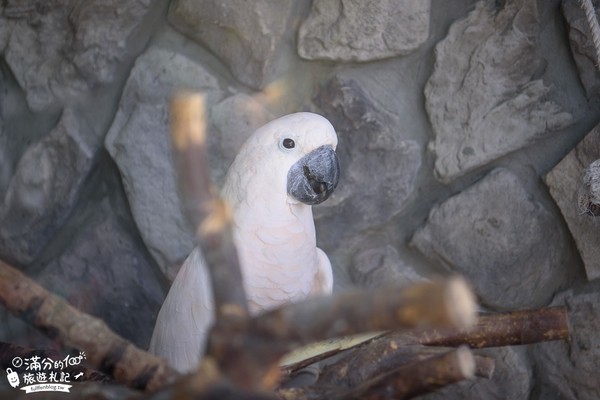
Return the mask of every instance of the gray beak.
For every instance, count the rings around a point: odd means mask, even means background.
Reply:
[[[337,156],[333,148],[329,145],[319,147],[308,154],[295,163],[289,170],[287,180],[287,193],[300,202],[309,205],[314,205],[319,204],[327,199],[335,189],[338,183],[340,170]]]

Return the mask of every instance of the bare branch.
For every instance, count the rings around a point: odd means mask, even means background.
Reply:
[[[172,381],[179,376],[165,361],[138,348],[116,334],[102,321],[78,310],[70,305],[63,299],[50,293],[35,282],[4,262],[0,261],[0,302],[14,315],[30,323],[50,337],[58,339],[65,345],[85,351],[88,361],[101,371],[113,376],[116,380],[134,388],[153,391]]]
[[[475,370],[475,361],[469,349],[462,347],[439,355],[422,359],[418,359],[370,379],[353,388],[341,388],[334,385],[323,385],[289,389],[280,389],[277,393],[285,400],[308,400],[331,399],[341,400],[364,399],[404,399],[436,390],[441,387],[473,377]]]
[[[171,134],[174,152],[177,159],[180,183],[187,211],[193,223],[198,227],[197,234],[200,246],[210,271],[217,323],[231,323],[245,320],[249,316],[246,295],[242,282],[242,277],[236,248],[233,240],[231,224],[231,212],[228,205],[219,197],[218,192],[210,179],[207,153],[206,122],[204,95],[197,93],[178,93],[171,99]]]
[[[530,310],[524,310],[492,314],[480,314],[476,326],[471,330],[449,328],[420,330],[409,334],[410,338],[405,338],[406,342],[411,340],[415,343],[430,345],[455,347],[464,344],[476,348],[530,344],[539,342],[568,339],[570,335],[566,307],[560,306]]]
[[[475,370],[475,361],[469,349],[464,346],[457,349],[438,356],[428,358],[405,365],[371,380],[366,382],[357,388],[339,397],[340,400],[360,399],[373,400],[394,398],[403,399],[434,391],[442,387],[473,377]]]
[[[380,375],[403,366],[448,353],[454,349],[443,347],[428,347],[420,345],[403,345],[383,337],[351,350],[338,361],[325,367],[319,377],[317,384],[332,385],[339,387],[353,388]],[[494,366],[493,360],[475,355],[475,375],[489,378],[493,372]]]
[[[285,306],[256,317],[252,321],[252,331],[257,334],[273,338],[286,339],[300,345],[320,340],[366,332],[394,329],[398,330],[413,328],[424,325],[449,326],[468,328],[475,322],[475,304],[472,293],[462,278],[454,278],[445,282],[420,284],[407,288],[393,287],[381,288],[375,291],[354,291],[342,293],[334,297],[325,297],[309,299],[303,302]]]

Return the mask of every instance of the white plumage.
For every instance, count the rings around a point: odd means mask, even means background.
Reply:
[[[335,152],[337,137],[329,121],[319,115],[310,113],[296,113],[279,118],[258,129],[243,145],[227,174],[222,194],[232,207],[234,224],[234,240],[237,247],[250,309],[253,315],[288,302],[300,301],[312,294],[331,294],[333,281],[330,261],[324,252],[316,246],[315,228],[312,213],[312,205],[324,201],[336,187],[339,175],[339,169]],[[197,366],[204,350],[207,333],[214,319],[213,303],[207,268],[200,251],[196,247],[181,268],[159,313],[150,345],[150,351],[167,359],[173,367],[182,372],[189,372]]]

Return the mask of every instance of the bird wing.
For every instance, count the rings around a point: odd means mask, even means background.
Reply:
[[[208,331],[214,320],[214,306],[211,286],[206,264],[199,248],[195,248],[186,260],[177,275],[158,315],[149,350],[156,355],[166,358],[169,363],[182,373],[190,372],[196,368],[204,352]]]
[[[313,286],[313,290],[311,291],[311,295],[331,295],[333,286],[333,275],[331,263],[328,257],[324,251],[319,248],[316,248],[317,252],[318,260],[317,272],[315,276],[315,280]]]

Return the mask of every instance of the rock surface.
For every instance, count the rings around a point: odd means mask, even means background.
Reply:
[[[128,41],[140,26],[148,12],[151,0],[71,0],[66,2],[59,0],[8,0],[0,17],[0,51],[26,94],[29,107],[36,112],[66,102],[74,102],[77,97],[89,95],[88,91],[97,84],[111,82],[115,76],[115,69],[128,52]]]
[[[543,60],[536,54],[536,43],[539,32],[537,7],[534,1],[517,0],[504,3],[504,8],[495,13],[483,2],[479,2],[474,10],[465,19],[455,22],[451,27],[447,37],[436,46],[436,58],[434,70],[425,87],[426,106],[435,136],[429,147],[436,157],[435,171],[441,181],[446,182],[501,156],[529,145],[548,133],[568,126],[571,122],[571,115],[561,110],[560,106],[546,99],[551,89],[542,80],[535,78],[543,68]]]
[[[403,261],[399,253],[392,245],[387,244],[379,247],[372,246],[356,253],[353,259],[353,263],[349,266],[349,272],[353,282],[361,287],[376,288],[391,284],[396,284],[406,286],[428,280],[415,271],[413,266]]]
[[[166,293],[159,284],[157,271],[139,238],[132,238],[128,232],[131,228],[123,223],[111,210],[114,205],[106,197],[98,205],[93,215],[86,219],[80,231],[76,232],[74,239],[60,257],[49,263],[37,277],[37,281],[50,291],[63,297],[80,310],[101,318],[111,329],[144,350],[148,347],[154,326],[155,320]]]
[[[173,26],[199,43],[204,44],[221,59],[225,62],[235,77],[241,82],[254,88],[260,89],[267,83],[274,67],[274,63],[292,12],[293,0],[280,0],[275,3],[268,0],[257,0],[249,2],[244,0],[232,0],[225,2],[216,2],[204,0],[175,0],[171,3],[168,19]]]
[[[576,287],[561,295],[553,303],[557,305],[566,305],[568,311],[571,337],[569,341],[552,342],[535,345],[532,351],[536,365],[538,391],[531,399],[567,399],[590,400],[600,398],[600,378],[597,361],[600,356],[600,338],[598,334],[600,327],[600,282],[595,282],[581,287]]]
[[[314,0],[310,13],[299,29],[298,52],[301,57],[310,60],[321,59],[341,61],[370,61],[407,54],[415,50],[428,38],[431,0]]]
[[[20,160],[10,181],[4,201],[0,208],[0,254],[7,259],[22,264],[30,263],[39,253],[60,228],[74,207],[85,180],[94,163],[95,157],[101,146],[101,140],[86,122],[71,109],[66,109],[57,125],[49,134],[33,145],[29,147]]]
[[[555,168],[546,175],[545,180],[556,203],[560,208],[578,248],[585,267],[587,276],[589,280],[600,278],[600,249],[598,245],[600,241],[600,219],[588,212],[592,194],[590,188],[586,188],[583,181],[585,169],[592,163],[600,158],[600,125],[597,125]]]
[[[200,65],[183,55],[159,48],[149,48],[136,62],[124,90],[117,114],[105,140],[105,146],[119,167],[134,218],[144,240],[154,258],[165,272],[177,267],[190,252],[194,243],[193,230],[187,221],[181,207],[171,154],[168,124],[168,98],[174,90],[182,88],[200,90],[206,94],[206,106],[209,107],[221,98],[222,94],[217,81]]]
[[[579,2],[567,1],[561,3],[564,17],[567,21],[569,29],[569,38],[571,51],[578,68],[580,79],[586,91],[587,97],[600,97],[600,71],[596,67],[598,60],[595,48],[592,41],[592,35],[587,20]],[[600,7],[600,0],[591,0],[597,11]],[[598,19],[598,11],[596,15]]]
[[[464,275],[471,283],[482,304],[498,309],[512,309],[543,306],[549,302],[558,288],[565,284],[568,274],[565,268],[567,239],[554,215],[530,193],[517,176],[505,169],[496,169],[479,182],[432,209],[427,222],[413,237],[412,242],[425,256],[445,265],[454,272]]]
[[[317,219],[324,214],[328,216],[319,221],[320,238],[326,241],[328,235],[324,222],[327,218],[342,215],[335,223],[347,226],[345,232],[355,232],[368,227],[383,223],[402,210],[415,187],[416,177],[421,165],[421,147],[413,140],[403,138],[402,125],[396,116],[387,113],[375,105],[362,88],[360,82],[350,79],[335,77],[322,87],[315,101],[324,114],[336,128],[339,140],[337,150],[343,170],[338,187],[329,200],[316,210]]]
[[[210,118],[215,129],[212,136],[212,144],[214,148],[219,150],[213,152],[209,155],[211,164],[214,168],[213,175],[220,188],[222,186],[227,171],[245,140],[257,129],[275,117],[269,113],[261,102],[245,94],[236,94],[225,99],[214,106],[211,110]]]

